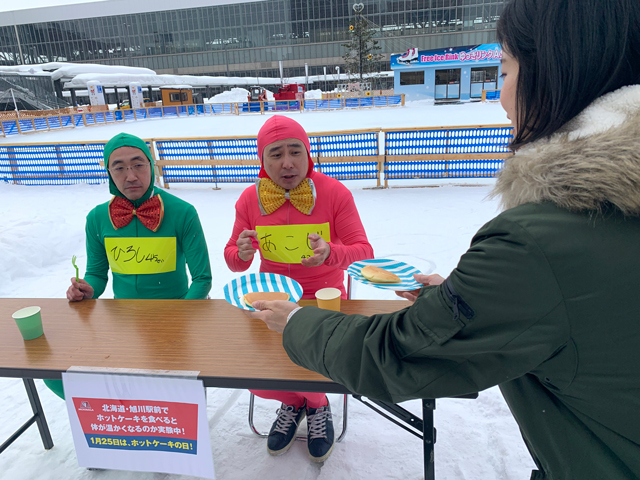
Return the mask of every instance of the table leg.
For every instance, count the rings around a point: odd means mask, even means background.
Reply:
[[[54,446],[46,420],[35,384],[33,379],[25,379],[23,380],[35,419],[35,421],[38,427],[44,448],[48,450]]]
[[[433,413],[436,407],[435,399],[422,399],[423,415],[423,435],[424,457],[424,474],[425,480],[435,480],[435,471],[434,446],[436,439],[436,431],[434,427],[434,415]]]
[[[53,447],[53,443],[39,398],[33,379],[23,379],[23,380],[34,415],[26,422],[0,446],[0,454],[7,448],[34,423],[36,423],[39,429],[42,441],[45,449],[49,449]]]
[[[353,394],[352,396],[364,404],[392,422],[423,440],[424,470],[424,476],[425,480],[435,480],[435,471],[434,446],[436,439],[436,430],[434,427],[434,412],[436,405],[435,399],[422,399],[423,416],[422,420],[398,405],[384,402],[378,400],[370,399],[365,400],[359,395]],[[380,408],[385,410],[398,419],[395,419],[383,412]],[[377,405],[378,409],[373,404]]]

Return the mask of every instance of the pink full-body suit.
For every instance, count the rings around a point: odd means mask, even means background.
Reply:
[[[341,289],[343,299],[347,297],[344,285],[344,272],[350,264],[356,261],[373,258],[373,249],[368,241],[351,192],[338,181],[321,173],[313,171],[313,164],[309,155],[309,168],[307,175],[316,185],[316,203],[310,215],[306,215],[297,210],[288,200],[277,210],[269,215],[261,215],[255,186],[247,187],[236,203],[236,216],[232,234],[224,250],[225,261],[230,269],[235,272],[247,271],[253,260],[245,261],[239,258],[236,242],[242,230],[255,230],[256,226],[291,225],[315,225],[328,223],[330,230],[330,255],[321,266],[307,267],[300,264],[279,263],[267,260],[260,254],[260,271],[284,275],[298,281],[303,289],[303,299],[315,298],[315,292],[321,288],[332,287]],[[287,117],[275,116],[265,123],[258,136],[258,149],[261,158],[264,147],[278,140],[289,138],[298,138],[304,142],[308,153],[310,149],[308,137],[300,125]],[[275,399],[287,405],[302,406],[306,400],[308,408],[317,408],[326,404],[325,393],[266,391],[251,390],[258,397]],[[267,177],[263,167],[260,172],[260,177]]]

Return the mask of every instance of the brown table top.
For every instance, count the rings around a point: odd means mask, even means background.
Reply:
[[[0,376],[26,378],[61,378],[61,373],[72,366],[137,369],[198,371],[206,386],[347,393],[344,388],[323,376],[295,365],[287,356],[282,346],[282,335],[269,330],[264,323],[246,316],[243,311],[222,300],[127,300],[101,299],[70,303],[65,299],[23,299],[0,298]],[[24,341],[11,315],[19,309],[34,305],[42,308],[44,335],[34,340]],[[405,301],[369,300],[343,300],[340,307],[344,313],[369,315],[396,311],[409,305]],[[300,301],[301,305],[314,305],[316,301]]]

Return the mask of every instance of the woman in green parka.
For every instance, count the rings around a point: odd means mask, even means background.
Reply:
[[[640,479],[640,107],[640,2],[633,0],[512,0],[507,3],[498,23],[498,39],[503,45],[501,102],[514,126],[513,151],[497,179],[494,195],[500,198],[505,211],[481,228],[447,280],[437,275],[418,277],[425,286],[409,307],[393,313],[368,317],[342,314],[311,307],[300,308],[289,302],[259,302],[256,316],[283,334],[283,344],[293,362],[329,377],[356,393],[390,402],[468,394],[499,385],[537,466],[531,479],[614,480]]]
[[[107,142],[104,151],[104,161],[109,177],[109,187],[112,199],[92,209],[87,216],[86,233],[87,268],[83,279],[72,278],[66,295],[69,301],[97,298],[104,292],[108,279],[108,270],[112,270],[114,298],[126,299],[206,299],[211,287],[212,277],[206,241],[196,209],[190,204],[153,185],[153,158],[144,140],[126,133],[120,133]],[[45,380],[45,384],[64,399],[62,382],[58,380]],[[187,265],[191,276],[190,285],[186,270]]]

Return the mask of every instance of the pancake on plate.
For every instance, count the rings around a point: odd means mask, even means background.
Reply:
[[[366,279],[374,283],[400,283],[401,281],[400,277],[389,271],[379,267],[368,265],[361,269],[361,275]]]
[[[290,299],[289,293],[283,292],[249,292],[241,297],[242,302],[248,306],[253,308],[253,302],[260,300],[271,301],[278,300],[282,300],[286,301]]]

